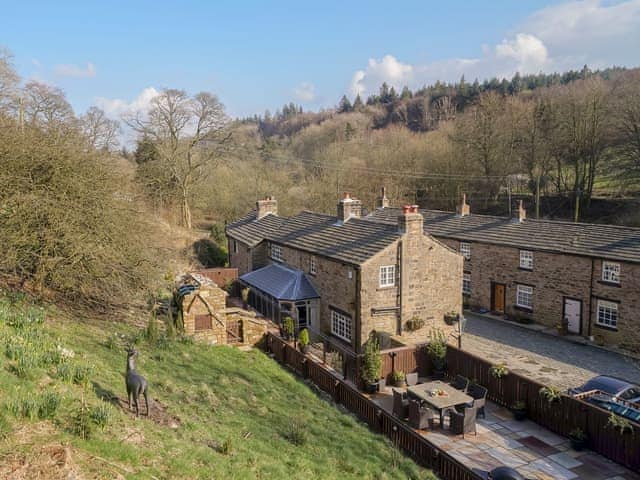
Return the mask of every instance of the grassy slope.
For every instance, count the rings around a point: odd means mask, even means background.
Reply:
[[[16,308],[0,301],[0,381],[1,430],[8,432],[0,444],[0,465],[19,461],[36,464],[44,446],[67,445],[77,471],[91,478],[224,478],[434,478],[397,452],[381,437],[319,397],[306,385],[258,350],[244,352],[227,347],[214,348],[177,341],[151,343],[142,339],[138,345],[140,355],[138,370],[150,380],[152,397],[166,407],[167,413],[180,419],[181,424],[177,429],[162,425],[145,418],[136,419],[114,405],[110,422],[103,432],[96,428],[87,441],[70,432],[73,417],[80,407],[82,396],[89,408],[103,403],[100,397],[115,395],[125,398],[124,382],[125,354],[120,346],[109,348],[108,335],[114,331],[136,337],[136,332],[120,324],[91,323],[49,318],[34,327],[16,328],[7,324],[15,317]],[[29,399],[40,399],[43,392],[57,391],[63,400],[52,420],[27,419],[10,409]],[[94,372],[85,386],[63,381],[56,373],[57,363],[92,366]],[[15,371],[19,361],[7,358],[6,344],[26,344],[23,354],[36,362],[22,373]],[[308,440],[298,447],[286,438],[295,419],[304,421]],[[45,353],[56,349],[57,344],[73,350],[76,356],[64,362],[57,358],[45,360]],[[232,454],[224,454],[208,445],[222,444],[226,439],[232,443]],[[29,472],[25,478],[36,474]]]

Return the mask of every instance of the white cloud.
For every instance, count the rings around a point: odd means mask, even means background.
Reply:
[[[538,10],[494,47],[482,46],[480,55],[475,58],[453,58],[421,64],[404,63],[389,53],[380,59],[369,59],[366,68],[354,72],[350,86],[351,93],[365,95],[375,93],[384,81],[398,89],[406,85],[414,89],[437,81],[458,81],[463,74],[468,81],[494,77],[509,78],[517,72],[524,74],[579,69],[586,63],[592,68],[601,68],[614,65],[623,66],[640,66],[640,50],[635,46],[640,45],[640,0],[629,0],[612,4],[601,0],[587,0],[570,2]]]
[[[122,99],[111,99],[103,97],[97,97],[95,100],[97,106],[103,110],[110,118],[118,118],[124,115],[134,115],[137,113],[143,113],[149,110],[149,108],[153,99],[161,93],[154,87],[147,87],[134,99],[130,102]]]
[[[315,85],[310,82],[301,82],[298,86],[294,88],[293,92],[296,98],[301,101],[306,102],[313,102],[316,98]]]
[[[88,78],[96,76],[96,69],[92,62],[87,62],[86,68],[82,67],[72,64],[61,64],[54,66],[54,74],[64,77]]]

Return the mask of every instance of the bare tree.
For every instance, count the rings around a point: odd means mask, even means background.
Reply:
[[[75,119],[72,107],[67,101],[63,91],[59,88],[50,86],[46,84],[34,81],[30,81],[25,86],[22,93],[23,101],[22,99],[21,109],[24,113],[24,119],[31,124],[39,124],[47,126],[56,126],[72,123]]]
[[[617,150],[623,161],[623,179],[635,181],[640,177],[640,71],[634,70],[622,76],[615,88],[612,97],[614,98],[615,118],[617,138]]]
[[[229,137],[226,128],[228,121],[224,108],[215,95],[203,91],[190,98],[184,90],[166,89],[154,99],[146,117],[140,115],[126,119],[128,125],[142,135],[153,140],[163,169],[170,172],[171,180],[177,187],[180,200],[182,225],[188,228],[192,227],[191,203],[194,187],[204,179],[206,167],[216,163],[220,158],[220,152]]]
[[[6,112],[14,103],[17,97],[17,86],[19,81],[19,77],[16,73],[13,67],[11,54],[6,50],[0,48],[0,113]]]
[[[112,151],[118,147],[118,135],[120,128],[118,121],[107,118],[104,111],[92,105],[88,110],[80,119],[81,127],[84,134],[91,145],[98,150]]]

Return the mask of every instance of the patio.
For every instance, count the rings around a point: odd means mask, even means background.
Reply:
[[[486,410],[486,418],[477,418],[477,434],[455,435],[448,430],[448,417],[445,417],[444,430],[437,425],[433,430],[423,430],[417,431],[423,436],[466,466],[477,471],[489,471],[498,466],[505,465],[516,469],[526,478],[542,480],[568,480],[572,479],[593,480],[640,480],[640,476],[621,466],[589,450],[578,452],[571,449],[569,440],[555,434],[528,420],[515,421],[510,410],[487,401]],[[387,412],[392,412],[393,400],[391,388],[386,387],[384,392],[370,396],[371,400]]]

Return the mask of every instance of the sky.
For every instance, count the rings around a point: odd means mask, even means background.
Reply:
[[[414,89],[438,80],[449,81],[510,77],[517,71],[524,73],[563,71],[588,65],[593,69],[611,66],[640,66],[640,0],[604,0],[566,1],[535,0],[369,1],[192,1],[32,1],[0,0],[0,44],[14,55],[14,65],[24,81],[33,79],[63,88],[77,115],[96,104],[114,118],[146,107],[161,88],[179,88],[191,93],[207,91],[217,94],[232,117],[248,116],[292,102],[312,110],[334,107],[344,93],[353,99],[358,92],[364,96],[376,92],[383,80],[399,89],[406,85]]]

